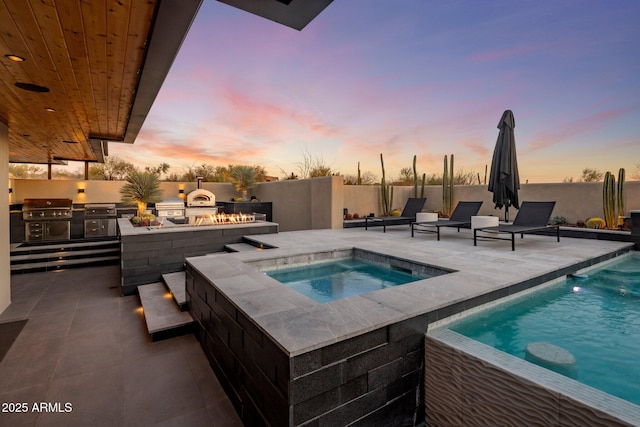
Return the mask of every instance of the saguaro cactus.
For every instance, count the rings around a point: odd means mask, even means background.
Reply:
[[[620,168],[618,173],[617,196],[617,214],[618,218],[617,225],[621,225],[620,223],[622,217],[622,223],[624,216],[625,212],[624,197],[624,190],[625,172],[625,168]]]
[[[413,160],[413,174],[414,180],[413,178],[414,192],[414,197],[417,198],[418,196],[418,181],[417,176],[416,161],[417,157],[418,156],[414,155]]]
[[[450,162],[448,165],[447,159],[447,155],[444,156],[444,165],[442,185],[443,199],[443,213],[448,216],[452,213],[453,195],[453,181],[454,175],[453,171],[454,155],[451,153]]]
[[[383,156],[381,152],[380,157],[382,170],[381,189],[381,195],[382,207],[383,215],[390,215],[392,209],[393,197],[393,187],[386,184],[386,175],[384,165]]]
[[[615,179],[613,175],[608,171],[607,171],[604,178],[603,187],[603,198],[604,218],[608,229],[617,227],[617,219],[615,214],[616,206],[616,196]]]

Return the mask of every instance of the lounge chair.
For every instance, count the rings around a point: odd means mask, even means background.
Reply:
[[[449,219],[443,219],[435,221],[419,222],[415,222],[411,224],[411,236],[414,237],[414,231],[437,233],[437,240],[440,241],[440,227],[456,227],[458,231],[462,228],[470,228],[471,222],[471,217],[477,215],[483,202],[481,201],[460,201],[456,206]]]
[[[522,239],[525,233],[534,233],[546,230],[555,230],[558,243],[560,240],[560,228],[556,225],[550,226],[548,223],[555,205],[556,201],[546,202],[539,202],[525,201],[522,204],[512,224],[502,224],[496,227],[487,227],[474,229],[474,246],[477,246],[477,239],[509,240],[509,238],[502,238],[497,236],[483,235],[478,236],[478,232],[493,234],[507,233],[511,234],[510,240],[513,252],[515,249],[515,235],[520,234]]]
[[[421,211],[426,201],[426,198],[409,198],[400,216],[378,217],[365,217],[365,230],[367,230],[369,226],[379,225],[383,225],[383,231],[386,232],[386,226],[389,225],[410,224],[416,220],[416,214]]]

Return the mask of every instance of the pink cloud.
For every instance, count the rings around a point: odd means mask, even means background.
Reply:
[[[570,121],[563,121],[543,131],[533,135],[523,151],[527,152],[533,152],[563,142],[580,135],[588,134],[604,127],[607,123],[628,113],[637,109],[630,107],[621,107],[619,108],[611,109],[588,115],[576,120]]]

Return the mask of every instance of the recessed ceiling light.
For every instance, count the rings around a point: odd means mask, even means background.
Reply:
[[[18,82],[14,84],[17,87],[24,90],[35,92],[45,93],[50,91],[49,88],[31,83]]]
[[[57,111],[53,108],[48,107],[44,109],[46,110],[44,111],[51,112],[55,112]]]
[[[69,144],[75,144],[79,143],[77,141],[69,140],[63,140],[62,142]]]
[[[13,54],[5,54],[4,56],[10,60],[16,62],[24,62],[26,59],[23,57]]]

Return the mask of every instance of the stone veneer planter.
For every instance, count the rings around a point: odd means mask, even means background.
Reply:
[[[162,274],[183,270],[186,257],[203,255],[223,251],[225,245],[242,242],[244,236],[278,232],[278,224],[267,222],[258,222],[242,224],[191,227],[185,226],[179,226],[158,228],[134,227],[127,218],[118,218],[118,225],[121,244],[121,280],[120,291],[121,295],[129,295],[135,293],[138,285],[154,282],[162,280]]]

